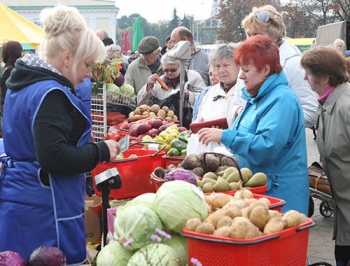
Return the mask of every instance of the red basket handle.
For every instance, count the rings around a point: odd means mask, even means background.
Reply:
[[[232,157],[219,153],[213,152],[204,152],[203,155],[203,168],[206,173],[207,169],[206,162],[205,158],[207,154],[218,154],[222,156],[224,156],[232,160],[236,166],[237,170],[238,170],[242,185],[242,187],[245,187],[245,185],[242,174],[241,170],[236,159]]]
[[[157,150],[154,154],[151,155],[151,159],[152,158],[156,156],[162,151],[165,149],[166,145],[164,143],[160,142],[146,141],[142,141],[144,142],[134,142],[129,145],[129,147],[134,146],[132,145],[137,145],[152,144],[156,144],[161,145],[161,149]]]

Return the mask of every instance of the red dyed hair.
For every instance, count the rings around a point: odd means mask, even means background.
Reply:
[[[261,71],[266,64],[270,66],[270,71],[269,75],[282,72],[282,67],[280,63],[279,53],[279,49],[277,45],[269,38],[265,36],[261,35],[257,35],[249,38],[242,42],[240,46],[236,50],[234,54],[234,58],[235,62],[238,66],[249,65],[250,63],[254,65],[258,71]]]

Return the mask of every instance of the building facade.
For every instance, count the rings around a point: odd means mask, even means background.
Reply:
[[[29,0],[2,0],[1,2],[19,14],[38,25],[42,26],[40,22],[40,15],[41,11],[45,8],[52,7],[59,3],[65,5],[73,6],[77,8],[84,18],[86,19],[87,23],[92,30],[103,29],[107,31],[115,43],[116,36],[116,30],[117,16],[120,9],[114,5],[114,1],[86,0],[83,1],[79,0],[35,0],[37,1]]]

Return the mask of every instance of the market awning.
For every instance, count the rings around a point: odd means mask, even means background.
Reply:
[[[18,42],[27,44],[34,48],[38,48],[44,37],[45,33],[43,29],[35,24],[24,17],[20,15],[0,2],[0,46],[4,41],[11,40],[18,41]]]

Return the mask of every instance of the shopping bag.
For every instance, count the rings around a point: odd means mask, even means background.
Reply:
[[[187,149],[187,154],[196,154],[198,155],[203,152],[213,152],[222,154],[233,158],[233,154],[231,152],[223,143],[219,142],[211,142],[207,145],[203,144],[199,141],[199,135],[194,133],[193,132],[188,140]]]
[[[329,195],[331,195],[331,191],[329,182],[327,177],[321,164],[317,162],[313,162],[309,167],[308,169],[309,187],[320,191]]]

